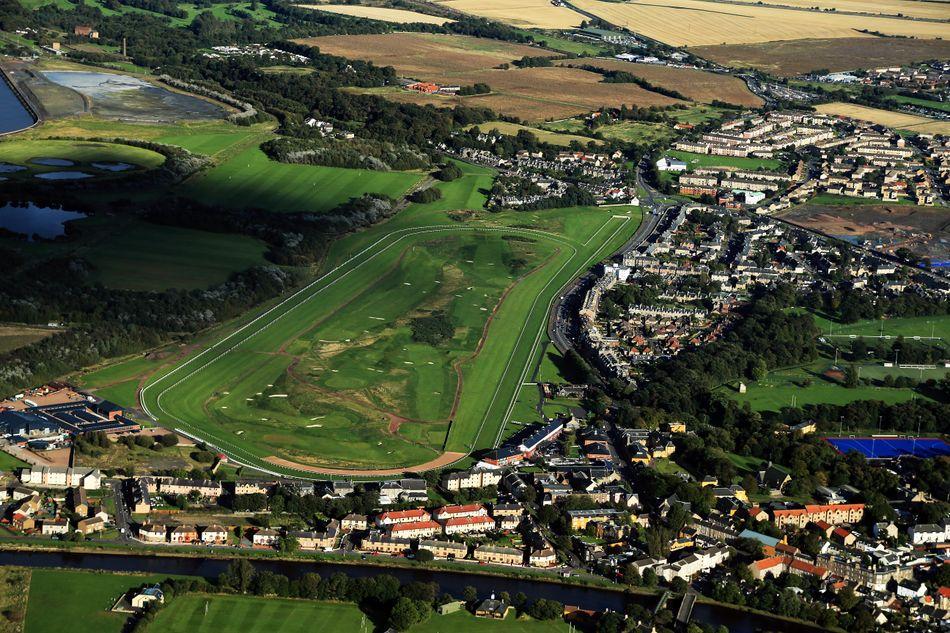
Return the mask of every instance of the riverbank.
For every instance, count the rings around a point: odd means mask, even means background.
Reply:
[[[340,572],[354,578],[376,576],[384,570],[402,582],[437,582],[442,591],[461,596],[467,586],[473,586],[481,595],[506,591],[513,595],[521,591],[533,599],[545,598],[586,609],[623,611],[631,601],[650,609],[655,607],[658,597],[657,592],[637,591],[617,585],[601,586],[574,584],[564,579],[529,578],[498,574],[487,570],[447,570],[416,563],[408,565],[389,566],[361,560],[331,562],[272,556],[268,557],[246,557],[256,569],[298,578],[305,573],[315,572],[326,578]],[[237,557],[216,557],[147,551],[136,554],[117,551],[69,549],[13,547],[7,542],[0,545],[0,565],[39,568],[81,569],[144,574],[215,578]],[[692,614],[697,621],[726,625],[732,633],[753,633],[762,629],[784,633],[803,631],[817,631],[822,628],[812,624],[700,598]]]

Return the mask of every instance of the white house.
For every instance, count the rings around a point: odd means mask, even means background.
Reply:
[[[687,170],[687,165],[684,161],[668,156],[664,156],[656,162],[656,166],[659,171],[680,172]]]
[[[911,540],[912,545],[936,544],[943,543],[950,541],[950,523],[946,522],[941,525],[933,524],[921,524],[912,526],[907,530]]]

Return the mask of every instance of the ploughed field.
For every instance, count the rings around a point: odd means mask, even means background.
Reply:
[[[696,69],[670,67],[661,65],[633,63],[617,59],[590,58],[586,59],[574,59],[558,62],[559,65],[578,67],[593,66],[606,70],[627,72],[660,87],[675,91],[696,102],[709,103],[715,100],[750,107],[758,107],[762,105],[762,100],[751,92],[743,80],[732,76],[708,72]]]
[[[746,44],[733,44],[692,47],[691,51],[699,56],[724,65],[735,67],[753,67],[781,76],[792,76],[822,69],[833,72],[862,68],[875,68],[889,66],[898,66],[920,61],[950,57],[950,41],[931,39],[881,38],[855,37],[828,39],[814,38]]]
[[[628,239],[639,221],[639,213],[628,217],[629,210],[568,209],[530,213],[481,214],[474,211],[445,213],[446,199],[429,205],[414,205],[390,221],[339,241],[331,249],[327,274],[297,294],[255,312],[201,342],[200,349],[175,368],[154,378],[141,395],[143,405],[164,425],[191,433],[239,461],[280,473],[302,475],[314,472],[378,471],[452,462],[475,448],[490,447],[499,440],[544,332],[548,308],[556,292],[569,280]],[[412,340],[413,319],[443,312],[456,328],[452,337],[435,346]],[[460,181],[440,185],[447,200],[478,207],[485,198],[473,194],[487,183],[484,171],[475,168]]]
[[[392,88],[366,90],[396,101],[451,107],[460,104],[490,108],[499,113],[518,117],[528,121],[563,118],[592,111],[606,105],[664,106],[683,102],[628,83],[603,83],[601,74],[565,67],[498,68],[524,57],[552,56],[558,54],[540,48],[465,36],[413,33],[318,37],[297,41],[319,47],[322,52],[353,58],[370,60],[376,64],[393,66],[400,76],[447,85],[468,86],[483,82],[491,87],[491,93],[464,97],[420,93]]]

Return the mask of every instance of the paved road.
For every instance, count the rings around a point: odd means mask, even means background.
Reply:
[[[123,490],[124,479],[109,479],[105,482],[112,490],[115,500],[115,506],[116,510],[114,520],[116,528],[119,532],[118,540],[126,542],[132,542],[132,538],[130,524],[130,520]]]
[[[549,339],[562,354],[573,347],[573,341],[578,332],[577,314],[584,295],[596,278],[596,274],[589,270],[573,281],[555,301],[549,316],[548,333]],[[645,193],[639,202],[644,214],[643,221],[631,238],[614,253],[611,257],[638,247],[651,237],[664,213],[673,205],[660,201],[659,193],[645,182],[642,177],[642,169],[646,167],[644,160],[637,168],[636,179],[637,183]]]

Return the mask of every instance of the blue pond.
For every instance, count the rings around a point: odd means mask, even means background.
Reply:
[[[67,159],[53,158],[44,158],[33,158],[28,161],[31,163],[43,166],[66,167],[76,165],[73,161]]]
[[[45,180],[78,180],[93,177],[94,175],[89,173],[78,171],[58,171],[54,172],[47,172],[34,175],[37,178]]]
[[[64,234],[66,222],[87,217],[82,213],[49,207],[41,207],[29,202],[24,206],[15,206],[9,203],[0,207],[0,227],[19,234],[27,235],[31,240],[34,235],[48,239],[54,238]]]
[[[119,162],[95,162],[91,165],[98,169],[107,171],[116,172],[126,171],[135,167],[135,165]]]

